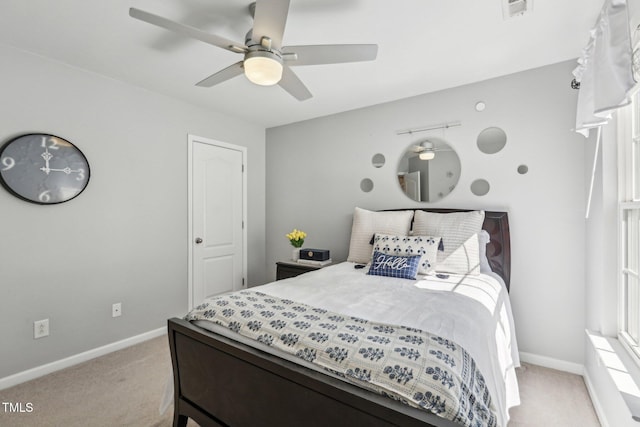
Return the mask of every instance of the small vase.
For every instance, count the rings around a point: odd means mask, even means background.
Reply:
[[[300,248],[294,248],[292,251],[292,259],[295,263],[296,262],[299,260],[300,252]]]

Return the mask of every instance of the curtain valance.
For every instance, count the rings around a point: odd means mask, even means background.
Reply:
[[[578,61],[578,67],[573,71],[576,81],[580,83],[576,119],[576,131],[588,137],[589,129],[605,125],[611,117],[612,111],[619,107],[626,105],[630,102],[629,93],[635,84],[632,65],[632,46],[630,34],[627,0],[605,0],[602,10],[598,17],[597,21],[590,33],[590,40]]]

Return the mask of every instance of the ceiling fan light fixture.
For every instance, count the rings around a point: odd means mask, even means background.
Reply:
[[[277,84],[282,78],[283,69],[282,60],[274,53],[266,51],[253,51],[247,53],[244,62],[244,69],[245,75],[249,81],[258,85],[265,86],[269,86]]]
[[[421,160],[431,160],[435,158],[435,152],[432,150],[428,150],[430,149],[423,151],[419,154],[420,161]]]
[[[431,160],[435,158],[435,153],[434,146],[433,142],[429,141],[430,140],[426,140],[421,143],[420,142],[421,151],[419,152],[419,156],[420,160]]]

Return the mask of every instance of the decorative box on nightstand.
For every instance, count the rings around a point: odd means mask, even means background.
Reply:
[[[280,280],[288,278],[295,277],[301,274],[312,271],[322,268],[327,265],[313,265],[305,264],[291,261],[289,262],[277,262],[276,280]]]

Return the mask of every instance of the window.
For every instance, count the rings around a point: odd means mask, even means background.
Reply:
[[[618,157],[619,175],[619,192],[620,202],[619,207],[620,259],[620,339],[640,360],[640,94],[636,91],[631,106],[619,113],[619,153]]]

